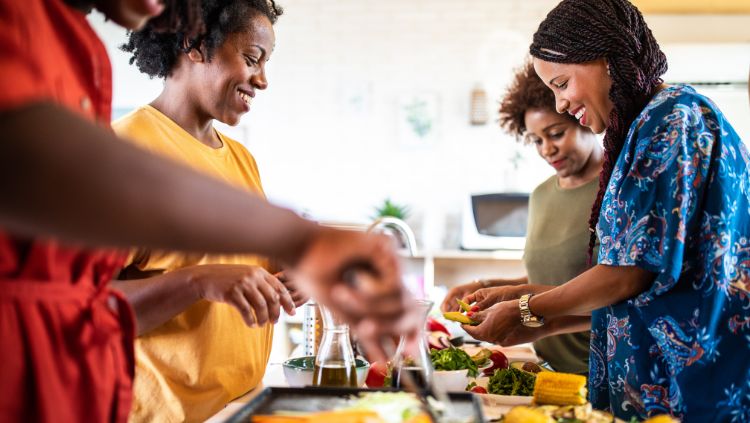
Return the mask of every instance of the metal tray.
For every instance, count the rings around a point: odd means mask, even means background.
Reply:
[[[369,389],[310,387],[303,388],[267,387],[254,398],[228,419],[224,423],[243,423],[250,422],[250,417],[256,414],[270,414],[278,410],[289,411],[310,412],[331,410],[343,404],[347,398],[365,392],[371,392],[375,390]],[[470,393],[453,392],[448,394],[451,401],[451,415],[474,416],[474,423],[483,423],[480,400]],[[394,391],[389,389],[382,389],[379,391]]]

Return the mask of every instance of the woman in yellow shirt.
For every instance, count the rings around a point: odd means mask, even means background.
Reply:
[[[137,323],[135,395],[131,421],[202,421],[222,408],[226,403],[252,389],[261,381],[271,349],[272,323],[278,319],[281,305],[289,312],[306,300],[289,281],[268,271],[268,262],[261,257],[244,255],[189,254],[167,251],[139,250],[133,253],[123,274],[126,279],[115,284],[125,292],[135,308]],[[259,196],[264,196],[255,159],[242,145],[213,128],[214,119],[234,126],[249,109],[256,92],[267,87],[265,67],[275,44],[273,24],[282,11],[274,2],[241,0],[218,3],[205,1],[202,7],[204,30],[197,34],[157,30],[159,22],[154,22],[132,35],[123,49],[132,53],[132,60],[144,74],[165,78],[164,90],[153,102],[134,111],[112,124],[118,134],[153,152],[173,159]]]

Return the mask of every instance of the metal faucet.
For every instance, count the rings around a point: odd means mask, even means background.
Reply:
[[[384,229],[392,229],[399,233],[411,258],[417,255],[417,246],[414,233],[407,223],[400,219],[393,217],[386,216],[377,219],[368,227],[367,232],[376,232],[381,233],[385,232]]]

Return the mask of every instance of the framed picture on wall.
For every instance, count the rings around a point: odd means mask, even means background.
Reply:
[[[435,144],[439,136],[439,97],[437,93],[431,92],[415,92],[402,95],[398,98],[397,111],[397,127],[399,143],[403,146],[414,147],[420,147],[431,146]]]
[[[750,0],[630,0],[643,14],[750,14]]]

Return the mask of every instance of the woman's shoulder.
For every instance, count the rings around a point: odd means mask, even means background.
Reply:
[[[698,121],[709,120],[716,122],[723,122],[724,118],[717,106],[709,98],[695,90],[692,86],[681,84],[675,84],[667,87],[655,94],[636,120],[634,128],[640,130],[646,127],[667,124],[672,125],[676,122],[682,121],[686,125],[693,125]]]
[[[255,159],[251,152],[240,142],[229,136],[225,133],[217,130],[217,134],[218,133],[222,141],[231,152],[236,156],[244,158],[253,162],[254,164]]]
[[[557,186],[557,175],[553,175],[535,187],[530,195],[530,200],[537,200],[545,197],[549,195],[555,191]]]

